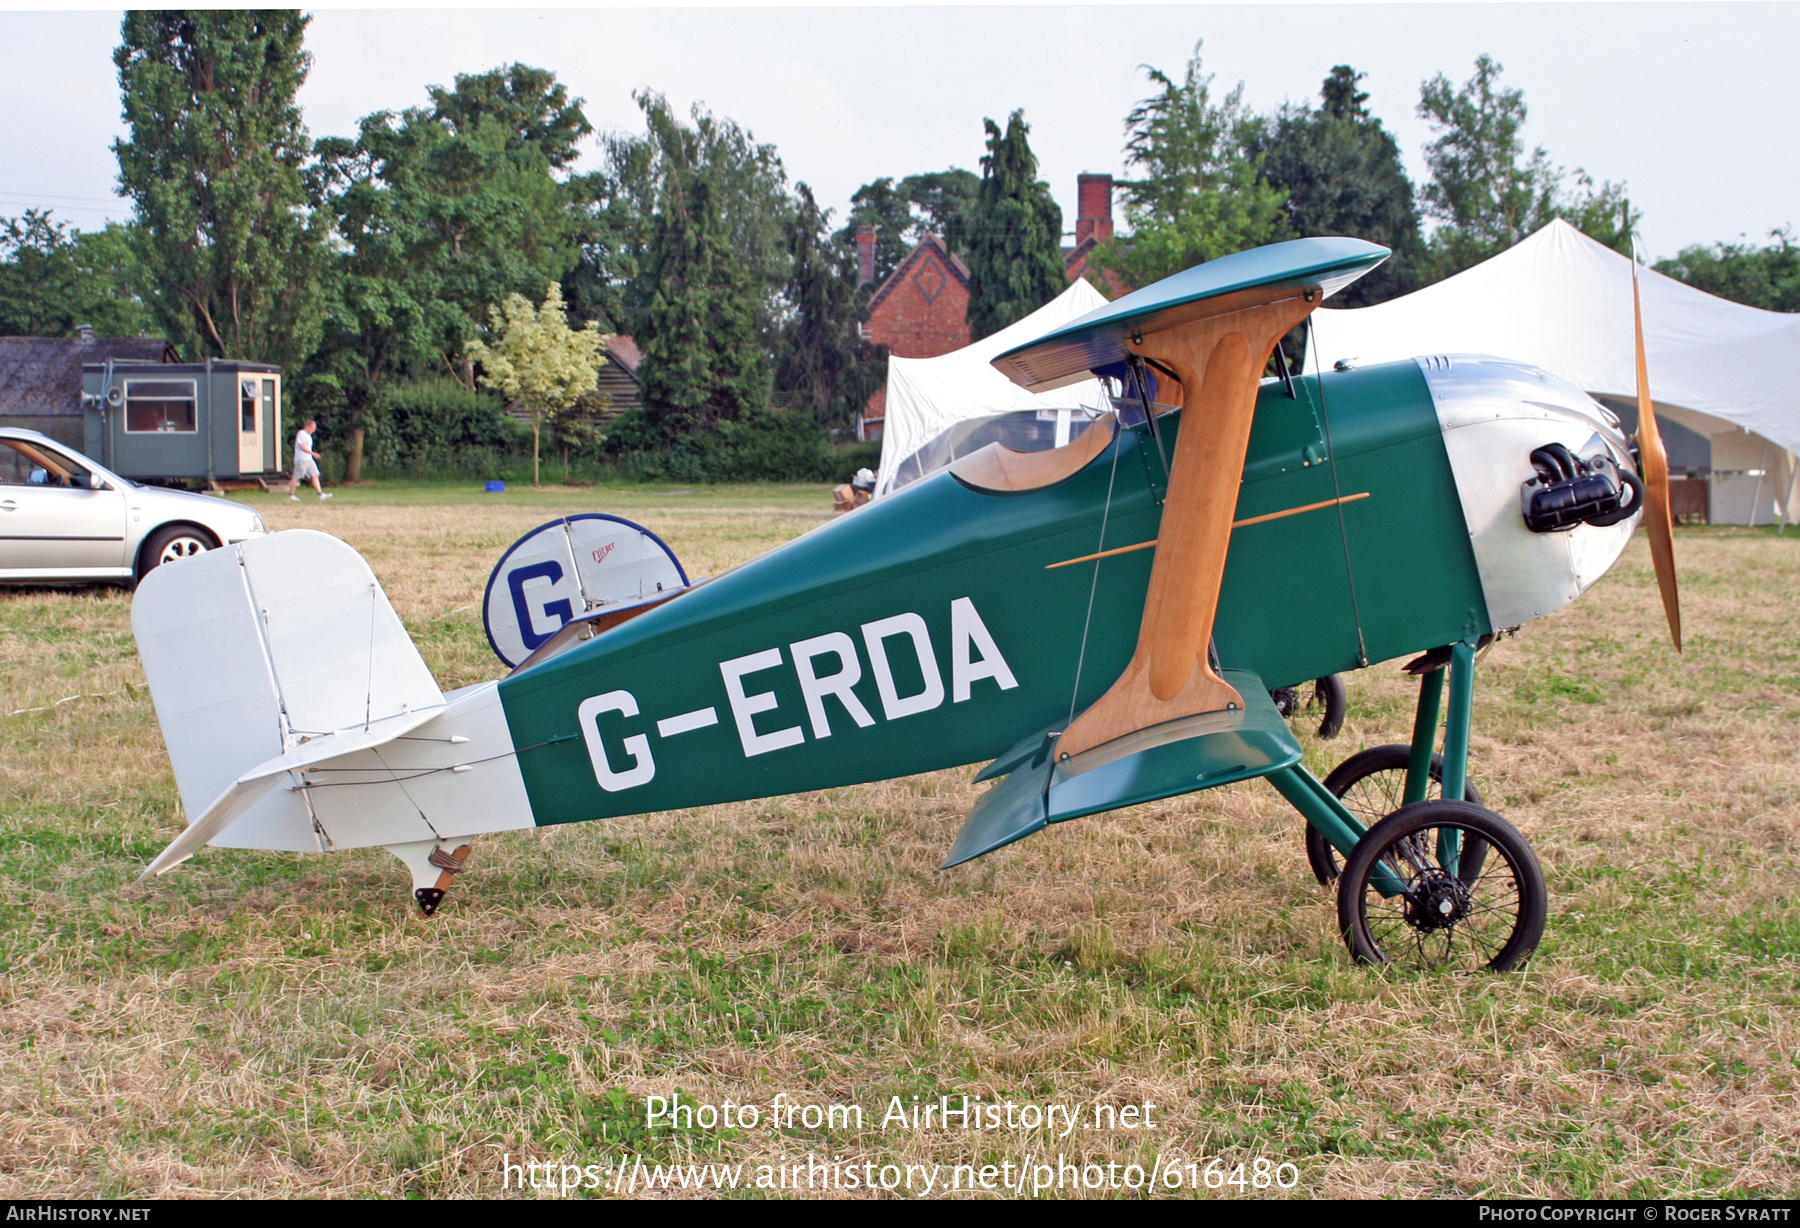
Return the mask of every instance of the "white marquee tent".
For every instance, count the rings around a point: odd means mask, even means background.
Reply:
[[[1319,311],[1314,315],[1319,361],[1369,364],[1427,354],[1487,354],[1527,362],[1559,375],[1597,396],[1635,399],[1636,388],[1630,260],[1557,220],[1497,257],[1412,294],[1369,308]],[[1640,270],[1648,375],[1659,418],[1686,427],[1711,441],[1711,519],[1717,523],[1769,523],[1778,512],[1787,521],[1800,512],[1800,349],[1800,315],[1771,312],[1731,303],[1648,269]]]
[[[1085,280],[1078,278],[1054,300],[1015,323],[965,348],[930,359],[889,358],[885,411],[876,498],[892,492],[903,461],[956,424],[1003,413],[1023,411],[1072,411],[1107,407],[1108,401],[1098,380],[1088,379],[1043,393],[1026,392],[989,365],[990,360],[1011,347],[1030,341],[1107,304],[1107,299]],[[1068,416],[1064,415],[1058,436],[1066,439]]]

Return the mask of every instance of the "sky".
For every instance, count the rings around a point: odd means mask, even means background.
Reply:
[[[1152,90],[1142,64],[1179,76],[1197,40],[1219,93],[1243,81],[1247,103],[1259,110],[1311,99],[1335,63],[1365,71],[1369,106],[1397,137],[1415,183],[1424,179],[1423,147],[1433,133],[1414,113],[1421,82],[1441,72],[1460,85],[1483,52],[1504,65],[1503,82],[1525,91],[1528,143],[1545,147],[1557,163],[1628,185],[1651,259],[1709,241],[1766,241],[1769,230],[1800,219],[1800,109],[1792,104],[1793,49],[1800,46],[1800,3],[1620,3],[919,6],[443,8],[315,8],[307,39],[315,64],[300,97],[312,135],[352,135],[361,115],[423,103],[426,87],[517,60],[550,69],[569,86],[597,130],[641,131],[633,91],[660,90],[681,110],[700,102],[777,147],[791,179],[805,181],[841,215],[859,184],[956,165],[979,171],[984,120],[1023,108],[1041,171],[1074,228],[1076,175],[1087,172],[1123,174],[1123,116]],[[0,216],[42,206],[83,229],[130,213],[114,195],[113,139],[123,134],[113,62],[121,15],[116,10],[0,11]]]

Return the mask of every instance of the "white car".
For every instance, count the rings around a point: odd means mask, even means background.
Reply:
[[[37,431],[0,427],[0,582],[59,582],[82,581],[132,583],[161,564],[267,533],[262,518],[254,510],[219,498],[139,484],[108,471],[90,459]]]

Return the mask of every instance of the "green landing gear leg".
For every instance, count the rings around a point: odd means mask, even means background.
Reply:
[[[1359,962],[1435,971],[1511,970],[1523,966],[1540,940],[1548,911],[1543,874],[1526,839],[1500,816],[1481,807],[1468,782],[1468,758],[1473,701],[1475,644],[1459,643],[1424,659],[1412,743],[1407,749],[1403,805],[1367,829],[1354,848],[1345,851],[1330,828],[1319,828],[1347,856],[1338,883],[1338,920],[1348,948]],[[1434,755],[1447,664],[1449,691],[1442,756]],[[1441,798],[1427,800],[1433,778],[1441,783]]]

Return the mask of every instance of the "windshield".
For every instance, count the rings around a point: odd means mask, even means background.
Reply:
[[[969,419],[952,425],[901,461],[897,466],[890,493],[933,473],[993,442],[1020,453],[1052,449],[1080,434],[1099,412],[1086,409],[1017,411]]]

